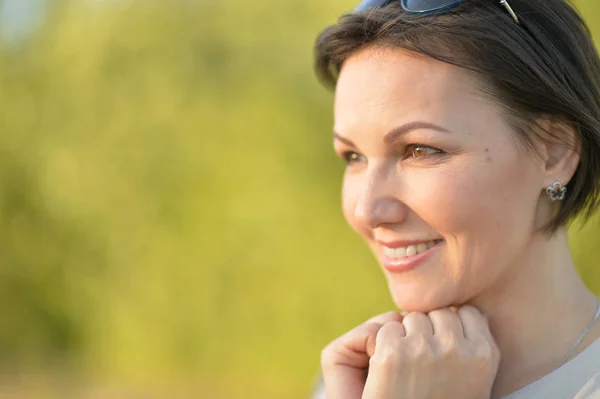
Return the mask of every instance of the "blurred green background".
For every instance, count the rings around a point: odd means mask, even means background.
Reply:
[[[382,276],[367,249],[345,224],[338,205],[342,164],[331,151],[331,94],[318,85],[312,70],[312,45],[317,32],[355,4],[350,0],[258,1],[174,0],[154,1],[49,0],[33,31],[17,40],[4,30],[0,63],[0,398],[306,398],[318,369],[320,349],[329,341],[370,316],[393,308]],[[583,277],[600,293],[600,220],[593,220],[582,229],[573,230],[573,250]],[[600,4],[595,0],[579,0],[578,6],[600,39]],[[15,23],[4,0],[0,22]]]

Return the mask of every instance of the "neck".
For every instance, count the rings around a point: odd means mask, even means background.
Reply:
[[[549,373],[561,365],[565,357],[592,317],[597,307],[597,299],[584,285],[575,268],[568,249],[566,232],[563,228],[550,238],[541,234],[534,236],[519,259],[508,269],[506,274],[483,294],[473,299],[470,303],[487,312],[489,317],[491,330],[499,347],[502,357],[493,392],[492,398],[499,398],[523,387]]]

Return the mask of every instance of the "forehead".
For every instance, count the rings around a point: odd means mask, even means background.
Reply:
[[[460,68],[423,56],[400,49],[373,47],[362,50],[351,56],[344,64],[337,83],[335,101],[336,126],[343,130],[343,125],[372,124],[377,121],[410,117],[433,117],[444,120],[483,106],[482,96],[477,88],[476,79]]]

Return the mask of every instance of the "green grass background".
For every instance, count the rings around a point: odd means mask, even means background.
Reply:
[[[372,315],[393,308],[382,275],[364,245],[345,225],[339,207],[339,185],[342,169],[331,148],[331,94],[317,84],[312,71],[312,45],[317,32],[355,4],[348,0],[262,1],[55,1],[38,33],[20,46],[4,46],[0,52],[0,360],[3,367],[0,398],[305,398],[318,368],[319,352],[328,341]],[[600,220],[573,231],[573,250],[579,269],[590,286],[600,293]],[[580,0],[577,5],[600,38],[600,4],[595,0]]]

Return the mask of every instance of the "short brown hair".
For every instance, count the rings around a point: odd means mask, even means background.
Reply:
[[[405,49],[463,68],[474,73],[482,84],[482,88],[505,108],[509,120],[525,143],[531,149],[538,130],[533,128],[538,120],[548,117],[575,127],[580,155],[580,162],[573,177],[567,186],[569,191],[558,212],[545,228],[549,232],[553,232],[579,214],[590,217],[600,201],[600,59],[591,39],[590,31],[583,20],[573,7],[563,0],[510,0],[510,4],[521,21],[518,25],[497,1],[485,0],[469,0],[448,12],[437,15],[415,15],[403,10],[398,0],[384,7],[342,16],[337,23],[326,28],[316,40],[316,71],[322,82],[334,87],[343,64],[351,55],[366,47],[375,45]]]

